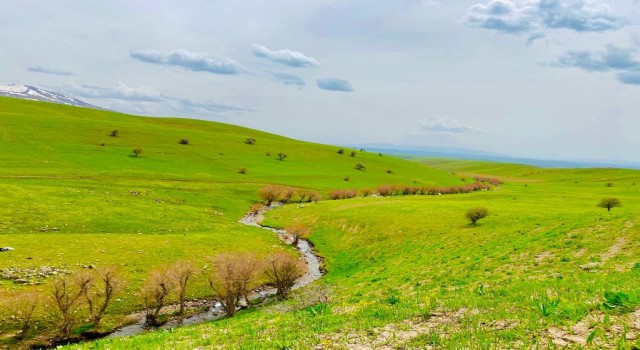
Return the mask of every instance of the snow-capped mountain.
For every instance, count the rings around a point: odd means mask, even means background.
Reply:
[[[5,96],[33,100],[43,101],[88,108],[101,109],[101,108],[90,104],[76,98],[28,85],[6,84],[0,84],[0,96]]]

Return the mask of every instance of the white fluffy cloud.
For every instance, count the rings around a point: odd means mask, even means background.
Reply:
[[[157,51],[132,51],[130,54],[131,58],[147,63],[176,66],[193,71],[202,71],[217,74],[232,75],[241,74],[244,70],[238,62],[227,58],[215,58],[205,54],[192,52],[182,49],[178,49],[168,53],[164,53]]]
[[[458,133],[481,132],[481,133],[488,132],[488,130],[471,125],[451,118],[436,117],[428,120],[423,121],[419,123],[421,129],[429,132],[436,133],[442,133],[451,134]]]
[[[300,52],[287,49],[276,50],[272,50],[264,46],[253,44],[253,52],[255,56],[272,62],[298,68],[303,67],[319,66],[320,62],[314,58],[307,56]]]

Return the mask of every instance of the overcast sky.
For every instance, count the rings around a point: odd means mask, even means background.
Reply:
[[[28,84],[72,95],[99,106],[140,115],[191,117],[243,125],[305,140],[336,144],[377,143],[420,146],[468,148],[516,156],[556,159],[610,159],[634,161],[640,160],[640,0],[440,0],[284,0],[244,1],[240,0],[120,1],[22,0],[2,2],[0,14],[0,82]]]

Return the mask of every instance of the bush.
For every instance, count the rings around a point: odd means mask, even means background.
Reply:
[[[247,138],[245,141],[246,144],[250,145],[254,145],[256,141],[254,138]]]
[[[133,153],[135,157],[137,157],[142,153],[142,149],[140,148],[136,148],[132,150],[132,154]]]
[[[393,194],[393,187],[389,185],[385,185],[383,186],[379,186],[377,189],[378,194],[384,197],[389,196]]]
[[[285,155],[287,154],[281,153],[279,153],[277,154],[278,160],[282,161],[289,156]]]
[[[264,187],[259,191],[259,195],[265,202],[266,206],[269,206],[275,201],[279,198],[282,187],[273,185],[269,185]]]
[[[331,192],[330,191],[329,198],[335,200],[344,199],[348,199],[353,198],[357,196],[357,191],[352,189],[349,189],[345,190],[335,190]]]
[[[343,149],[339,149],[337,152],[337,153],[342,155],[343,153],[344,155],[344,150]]]
[[[254,286],[260,267],[258,260],[252,254],[227,253],[218,256],[212,259],[213,272],[209,277],[209,284],[219,301],[223,306],[228,316],[233,316],[238,308],[243,297],[248,305],[248,295],[250,291]]]
[[[109,135],[112,137],[117,137],[119,134],[119,130],[115,129],[111,131]]]
[[[160,320],[160,313],[170,295],[175,290],[176,286],[167,269],[152,271],[148,277],[140,292],[140,297],[142,298],[145,309],[145,323],[150,326],[158,326],[162,324]]]
[[[188,145],[189,144],[189,140],[184,138],[180,140],[179,143],[180,144],[184,145]]]
[[[363,164],[359,163],[358,162],[355,166],[355,169],[361,171],[365,170],[366,168]]]
[[[488,216],[489,212],[486,208],[482,207],[478,207],[476,208],[472,208],[466,211],[466,218],[469,219],[472,225],[476,225],[477,221]]]
[[[277,291],[276,294],[278,298],[282,299],[287,297],[297,278],[304,274],[305,270],[304,264],[301,261],[286,253],[277,253],[269,256],[264,273],[265,277],[269,283],[275,286]]]
[[[301,238],[308,238],[311,232],[311,228],[303,224],[295,224],[285,228],[285,231],[291,235],[292,239],[292,244],[296,247],[298,243],[300,239]]]
[[[597,206],[601,208],[606,208],[609,212],[612,208],[616,207],[620,207],[621,205],[620,201],[616,198],[604,198],[599,202]]]
[[[247,173],[247,169],[245,168],[240,168],[238,172],[238,173],[242,174],[246,174]]]
[[[355,151],[352,151],[350,154],[351,157],[355,157],[356,153]]]

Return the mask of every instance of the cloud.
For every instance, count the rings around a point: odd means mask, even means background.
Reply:
[[[470,125],[459,121],[454,119],[448,118],[437,117],[429,120],[423,121],[419,123],[421,129],[433,133],[454,134],[474,132],[479,132],[483,133],[488,132],[488,130]]]
[[[254,56],[276,63],[298,68],[303,67],[319,66],[320,65],[319,61],[312,57],[305,56],[303,53],[287,49],[277,50],[272,50],[264,46],[253,44]]]
[[[100,99],[113,99],[135,101],[159,101],[163,99],[162,95],[155,91],[150,87],[132,88],[121,82],[118,82],[114,87],[103,87],[87,85],[80,86],[73,84],[67,85],[62,88],[67,92],[79,96],[87,98]]]
[[[578,68],[588,72],[608,72],[612,71],[617,72],[616,76],[617,80],[625,84],[640,85],[640,59],[633,58],[638,50],[632,48],[628,49],[616,47],[612,45],[608,45],[605,50],[600,52],[582,51],[569,51],[558,59],[558,61],[551,64],[552,66],[564,68]]]
[[[240,111],[249,111],[251,110],[237,104],[211,101],[198,101],[186,98],[165,97],[172,102],[171,104],[174,109],[179,110],[187,110],[191,111],[196,110],[202,110],[210,112]]]
[[[273,73],[273,78],[278,81],[284,84],[285,85],[292,85],[297,87],[300,88],[304,87],[306,84],[305,80],[297,75],[285,73]]]
[[[243,67],[236,61],[226,58],[217,58],[211,57],[205,54],[191,52],[183,49],[178,49],[165,54],[158,51],[131,51],[130,57],[143,62],[162,65],[176,66],[193,71],[202,71],[216,74],[231,75],[236,75],[245,71]]]
[[[340,79],[330,78],[324,78],[322,79],[317,79],[317,86],[321,89],[332,91],[352,92],[354,90],[352,86],[348,81]]]
[[[492,0],[488,2],[475,4],[469,9],[464,19],[467,25],[513,34],[529,33],[545,29],[566,29],[578,32],[598,32],[618,30],[624,26],[625,22],[623,18],[614,14],[609,6],[597,0]]]
[[[27,70],[33,72],[37,73],[41,73],[55,75],[68,76],[72,75],[72,72],[55,69],[38,66],[32,66],[27,68]]]

